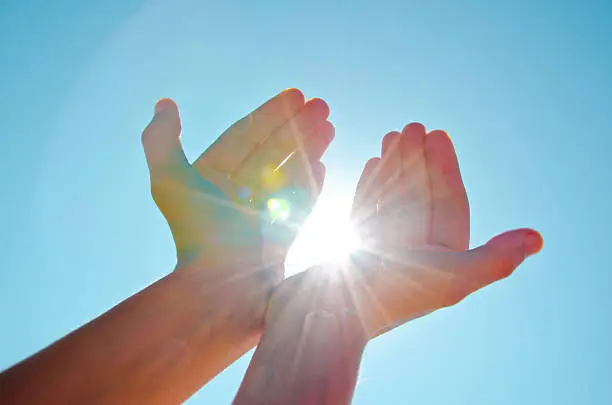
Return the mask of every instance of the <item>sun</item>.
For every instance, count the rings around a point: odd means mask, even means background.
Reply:
[[[350,209],[352,196],[330,195],[321,195],[318,202],[313,211],[302,227],[287,256],[286,271],[287,275],[294,274],[316,264],[326,262],[340,262],[346,259],[349,254],[360,246],[360,240],[350,220]]]

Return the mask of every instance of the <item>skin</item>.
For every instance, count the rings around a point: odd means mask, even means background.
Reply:
[[[373,158],[367,162],[355,192],[353,217],[365,245],[346,263],[317,266],[286,280],[273,295],[267,314],[264,333],[236,397],[234,405],[273,404],[350,404],[363,351],[369,340],[405,322],[436,310],[454,305],[473,292],[510,275],[525,258],[540,251],[543,243],[541,236],[532,229],[519,229],[498,235],[482,246],[469,251],[469,206],[452,141],[444,131],[427,132],[420,123],[408,124],[401,132],[391,132],[383,138],[381,158]]]
[[[179,404],[257,343],[260,337],[266,305],[273,290],[283,277],[283,259],[303,216],[295,215],[287,221],[277,221],[272,225],[267,211],[261,209],[271,194],[282,192],[290,199],[301,193],[306,195],[296,211],[305,215],[316,198],[324,177],[324,166],[318,161],[334,136],[334,128],[327,120],[329,109],[321,99],[305,101],[301,91],[291,89],[281,93],[232,126],[193,164],[188,163],[180,143],[181,124],[176,104],[168,99],[159,100],[155,108],[155,117],[143,132],[142,139],[149,170],[153,198],[169,224],[177,248],[177,265],[173,272],[86,325],[0,374],[0,402],[14,404],[134,404]],[[262,227],[280,228],[277,232],[261,233]]]

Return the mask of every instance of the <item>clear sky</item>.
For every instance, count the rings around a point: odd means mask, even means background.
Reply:
[[[175,252],[167,226],[151,200],[140,134],[158,97],[174,97],[182,111],[186,154],[193,159],[228,125],[282,89],[293,86],[329,102],[337,138],[324,159],[329,171],[323,198],[345,209],[365,159],[379,153],[380,136],[413,120],[448,131],[455,142],[472,209],[472,245],[478,245],[499,232],[528,225],[541,231],[546,247],[508,279],[475,294],[457,306],[413,322],[370,343],[365,355],[354,404],[612,404],[612,293],[608,254],[612,218],[610,201],[612,86],[612,3],[604,1],[282,1],[108,0],[104,2],[9,0],[0,4],[0,180],[0,369],[9,366],[84,323],[172,270]],[[248,362],[247,355],[190,400],[189,404],[230,403]],[[290,272],[300,271],[300,260],[290,263]]]

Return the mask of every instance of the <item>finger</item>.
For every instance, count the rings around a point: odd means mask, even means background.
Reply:
[[[296,115],[304,105],[304,95],[297,89],[286,89],[234,124],[219,137],[194,163],[194,167],[199,171],[203,166],[228,174],[236,170],[254,149],[289,119]]]
[[[290,152],[303,148],[309,150],[308,144],[316,132],[316,128],[325,122],[329,115],[330,110],[326,102],[321,99],[315,98],[307,101],[303,108],[291,119],[286,122],[280,129],[266,140],[265,147],[269,147]]]
[[[400,142],[402,165],[402,198],[405,207],[403,223],[407,231],[405,241],[412,246],[424,245],[427,239],[430,221],[430,195],[426,161],[424,151],[426,132],[425,127],[419,123],[412,123],[405,126],[402,132]]]
[[[461,251],[467,250],[469,246],[470,222],[468,197],[461,176],[456,154],[451,139],[444,131],[437,130],[429,133],[425,139],[425,153],[430,184],[431,185],[432,217],[430,239],[431,244],[445,246],[454,250]]]
[[[357,185],[352,208],[351,217],[358,228],[363,227],[368,227],[368,223],[375,219],[377,215],[377,211],[378,199],[380,195],[380,185],[377,181],[378,172],[380,168],[380,158],[372,158],[367,161]]]
[[[247,185],[253,188],[261,187],[270,193],[285,186],[291,182],[279,169],[296,150],[304,150],[304,154],[322,155],[333,138],[334,127],[324,119],[330,110],[322,100],[315,99],[305,105],[301,112],[283,125],[276,134],[272,135],[256,152],[251,154],[240,168],[230,177],[236,184]]]
[[[379,198],[381,194],[382,188],[378,179],[380,172],[381,161],[380,158],[372,158],[367,161],[357,185],[351,212],[351,221],[358,236],[360,248],[351,253],[350,258],[352,263],[361,268],[373,269],[378,267],[378,255],[380,252],[381,243],[380,236],[381,227],[378,214],[379,206]]]
[[[381,217],[387,217],[395,215],[401,208],[402,203],[401,198],[401,189],[402,161],[400,149],[400,133],[395,131],[385,135],[382,142],[382,149],[380,167],[380,171],[377,177],[382,186],[381,204],[380,211]]]
[[[413,253],[408,260],[413,268],[411,272],[414,281],[419,283],[422,287],[443,300],[443,306],[452,305],[472,293],[494,282],[507,277],[528,257],[539,252],[543,245],[543,240],[539,233],[531,229],[519,229],[500,234],[481,247],[465,252],[423,252]]]
[[[541,236],[537,231],[530,229],[519,229],[503,233],[493,238],[483,246],[469,251],[464,263],[461,269],[459,269],[461,275],[465,278],[475,281],[474,286],[474,291],[500,279],[507,277],[524,261],[524,259],[539,252],[543,246],[543,240]]]
[[[308,196],[308,200],[314,205],[322,189],[326,171],[324,164],[319,161],[308,161],[304,159],[298,154],[294,154],[281,168],[285,177],[289,179],[288,183],[288,187],[298,192],[304,193]]]
[[[335,137],[335,127],[328,121],[323,121],[318,123],[316,128],[309,134],[305,138],[303,144],[298,146],[295,150],[295,153],[301,155],[303,160],[307,160],[311,162],[320,161],[324,154]]]
[[[380,298],[383,306],[391,321],[392,326],[425,313],[456,304],[470,294],[494,282],[509,276],[526,258],[539,252],[543,245],[542,237],[536,231],[529,229],[520,229],[501,234],[479,248],[467,252],[415,251],[388,258],[384,265],[387,271],[374,281],[373,290],[386,292]]]
[[[316,200],[322,184],[319,184],[319,173],[322,169],[324,177],[325,168],[320,161],[324,153],[333,139],[335,130],[332,124],[325,120],[315,131],[315,133],[309,136],[310,141],[304,145],[304,147],[295,151],[279,169],[283,173],[283,177],[287,179],[288,186],[294,187],[306,191]],[[317,169],[319,172],[312,172]]]
[[[173,100],[165,98],[158,101],[155,107],[155,114],[152,120],[144,130],[142,134],[142,142],[149,170],[152,177],[162,171],[166,175],[189,166],[188,162],[184,154],[180,140],[181,128],[181,124],[177,105]]]

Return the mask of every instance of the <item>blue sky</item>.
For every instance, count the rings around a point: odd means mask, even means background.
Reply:
[[[158,97],[171,96],[180,104],[184,126],[184,143],[188,157],[195,158],[224,128],[281,89],[298,86],[310,97],[322,97],[330,103],[337,138],[324,159],[329,171],[324,198],[350,194],[366,158],[378,154],[381,135],[414,120],[448,131],[455,142],[472,209],[473,246],[506,229],[533,226],[545,236],[545,250],[524,264],[513,276],[470,297],[457,306],[410,323],[370,343],[365,356],[354,404],[612,404],[611,275],[607,253],[612,214],[609,208],[612,140],[608,123],[612,106],[612,4],[600,1],[440,1],[335,1],[286,2],[130,0],[98,2],[13,0],[0,4],[1,187],[0,368],[7,367],[84,323],[170,271],[175,261],[171,235],[151,199],[140,134]],[[230,403],[248,362],[246,356],[192,398],[189,404]],[[348,206],[348,198],[339,198],[338,206]]]

